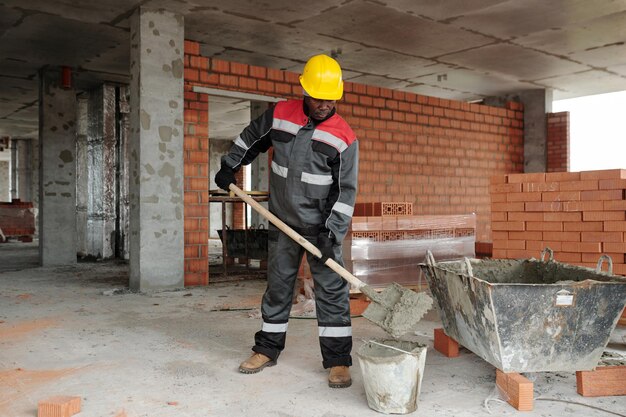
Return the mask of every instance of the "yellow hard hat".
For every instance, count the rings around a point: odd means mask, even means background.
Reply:
[[[336,60],[326,55],[321,54],[311,57],[305,65],[302,75],[298,78],[306,94],[316,99],[323,100],[338,100],[342,97],[343,91],[343,84],[341,68]]]

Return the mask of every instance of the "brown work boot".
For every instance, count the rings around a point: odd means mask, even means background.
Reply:
[[[335,366],[330,368],[329,379],[329,387],[334,388],[345,388],[350,387],[352,382],[348,366]]]
[[[260,353],[255,353],[249,358],[240,364],[239,369],[240,373],[249,374],[257,373],[266,367],[273,366],[277,363],[267,356]]]

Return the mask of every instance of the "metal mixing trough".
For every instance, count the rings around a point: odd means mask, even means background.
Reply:
[[[540,260],[473,260],[435,262],[430,252],[425,264],[419,264],[427,278],[430,289],[437,301],[445,332],[465,347],[504,372],[574,371],[595,369],[626,302],[626,278],[612,275],[612,260],[605,255],[601,257],[595,270],[561,263],[553,260],[552,251],[545,249]],[[608,273],[600,271],[604,260],[608,260]],[[544,262],[546,252],[550,253],[549,260]]]

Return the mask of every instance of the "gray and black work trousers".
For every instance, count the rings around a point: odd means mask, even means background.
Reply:
[[[317,321],[320,345],[324,369],[336,366],[351,366],[352,332],[350,315],[349,292],[349,284],[340,276],[325,265],[285,234],[270,225],[268,244],[268,269],[267,288],[262,301],[262,329],[255,334],[255,345],[252,350],[265,355],[275,361],[285,346],[286,335],[296,279],[303,253],[306,252],[314,283]],[[335,260],[343,265],[341,244],[334,247]],[[306,233],[305,229],[301,234],[315,246],[318,233]]]

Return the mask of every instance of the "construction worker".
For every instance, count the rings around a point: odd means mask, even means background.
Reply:
[[[319,259],[307,252],[287,235],[270,225],[269,230],[267,288],[262,301],[262,329],[256,333],[252,356],[240,365],[239,371],[248,374],[257,373],[266,367],[276,365],[278,357],[284,348],[295,283],[303,253],[307,253],[309,266],[314,280],[316,311],[323,367],[329,370],[329,386],[337,389],[352,385],[349,369],[351,365],[352,333],[349,302],[349,284],[323,263],[329,257],[343,265],[341,244],[349,228],[356,198],[358,169],[358,143],[354,132],[336,112],[335,104],[343,96],[343,82],[340,65],[327,55],[316,55],[309,59],[300,78],[304,99],[279,102],[247,126],[236,139],[228,154],[221,159],[221,168],[215,178],[216,185],[227,191],[231,183],[236,184],[235,174],[242,166],[250,163],[258,154],[274,147],[271,164],[269,210],[284,222],[320,249],[323,256]]]

